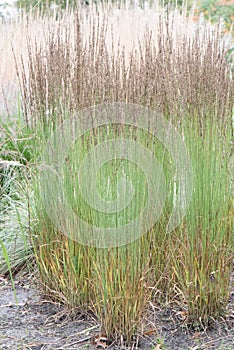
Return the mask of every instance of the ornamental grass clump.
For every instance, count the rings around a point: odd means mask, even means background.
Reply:
[[[100,214],[99,210],[91,210],[78,191],[76,177],[81,162],[92,148],[100,143],[123,137],[127,137],[142,144],[153,152],[162,166],[167,194],[164,207],[157,222],[138,239],[123,246],[99,248],[72,239],[76,227],[71,224],[65,233],[61,228],[66,224],[66,215],[60,210],[55,218],[61,225],[56,227],[43,206],[43,193],[47,193],[53,207],[59,207],[57,193],[49,181],[41,187],[41,182],[35,179],[34,190],[37,215],[37,223],[34,227],[34,247],[42,282],[54,297],[69,305],[92,310],[100,321],[104,333],[110,338],[119,337],[129,342],[139,333],[143,313],[149,302],[177,300],[187,312],[189,324],[209,324],[211,320],[223,314],[227,302],[232,253],[231,214],[231,177],[228,164],[230,155],[232,110],[234,87],[226,58],[225,44],[221,40],[219,28],[191,23],[176,12],[169,13],[132,9],[100,7],[85,9],[81,8],[75,12],[67,13],[46,29],[44,40],[34,43],[28,39],[28,61],[24,62],[22,70],[18,67],[22,90],[24,114],[27,124],[37,131],[37,154],[42,153],[46,142],[57,127],[82,110],[108,102],[141,105],[159,113],[178,130],[189,152],[193,170],[193,192],[186,214],[172,232],[167,232],[167,225],[177,191],[175,180],[175,166],[168,150],[156,137],[139,128],[126,126],[123,119],[111,127],[100,127],[86,133],[70,148],[60,175],[66,197],[74,212],[90,225],[117,228],[130,219],[127,211]],[[86,181],[90,185],[94,176],[100,194],[109,202],[116,200],[117,181],[130,178],[136,193],[130,208],[131,216],[138,215],[149,195],[146,176],[129,161],[118,158],[107,162],[101,171],[95,173],[95,164],[91,163]],[[126,37],[114,29],[126,25],[126,36],[133,31],[132,45],[126,45]],[[160,290],[162,298],[157,301],[155,292]]]

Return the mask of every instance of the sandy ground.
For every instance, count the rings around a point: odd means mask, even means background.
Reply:
[[[18,300],[18,305],[16,304],[12,287],[10,281],[0,276],[0,350],[30,349],[34,350],[45,349],[57,350],[61,349],[93,349],[97,348],[104,349],[106,343],[92,344],[93,337],[98,337],[100,329],[98,323],[92,315],[88,316],[77,312],[72,319],[68,310],[62,305],[50,302],[41,292],[32,276],[18,279],[15,281]],[[155,308],[155,312],[150,312],[151,323],[156,327],[157,332],[139,339],[139,349],[150,350],[158,350],[162,349],[175,350],[183,350],[222,349],[229,350],[234,349],[234,275],[231,276],[232,289],[230,293],[230,298],[227,310],[227,317],[221,321],[214,324],[212,328],[203,332],[189,331],[186,326],[184,321],[178,315],[178,309],[171,306],[163,309]],[[108,349],[114,350],[126,349],[125,347],[121,347],[116,344],[111,344]],[[163,339],[164,345],[159,344]]]

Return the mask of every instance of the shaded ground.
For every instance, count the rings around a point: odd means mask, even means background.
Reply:
[[[9,349],[13,350],[20,349],[37,350],[84,349],[88,350],[97,348],[104,349],[106,343],[100,342],[95,345],[91,344],[93,337],[98,336],[99,332],[99,327],[95,319],[79,314],[72,320],[67,317],[68,311],[62,306],[56,303],[52,303],[41,297],[38,289],[36,288],[31,279],[22,279],[15,282],[18,300],[18,306],[15,301],[11,283],[2,277],[0,277],[0,349],[3,350]],[[189,332],[183,322],[183,316],[176,310],[171,307],[165,308],[162,310],[156,309],[151,318],[151,325],[156,327],[157,332],[147,336],[143,339],[140,339],[139,348],[147,350],[158,350],[162,349],[175,350],[223,349],[228,350],[234,350],[234,296],[233,275],[232,277],[232,290],[228,307],[228,315],[226,319],[219,323],[215,323],[212,329],[202,332]],[[107,349],[116,350],[125,349],[113,344]]]

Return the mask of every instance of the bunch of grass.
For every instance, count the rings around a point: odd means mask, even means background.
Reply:
[[[194,187],[192,199],[183,222],[177,229],[175,236],[172,240],[174,252],[172,254],[174,271],[179,289],[182,293],[186,302],[186,308],[189,322],[194,326],[203,325],[207,326],[219,317],[225,315],[225,309],[229,296],[229,290],[230,272],[232,268],[233,256],[233,236],[231,218],[233,214],[232,191],[232,175],[229,168],[232,133],[231,128],[226,127],[224,134],[217,122],[213,121],[211,116],[207,114],[207,119],[203,121],[203,134],[195,120],[189,121],[189,132],[185,133],[186,144],[189,149],[193,166],[194,182]]]
[[[54,295],[70,305],[91,308],[97,315],[107,336],[124,336],[129,342],[137,332],[146,303],[152,296],[150,291],[157,286],[169,299],[173,299],[179,290],[181,296],[179,300],[187,309],[191,322],[209,323],[211,319],[223,313],[227,302],[232,240],[230,221],[231,193],[228,166],[231,131],[231,117],[234,87],[226,60],[225,46],[220,37],[220,28],[191,24],[176,13],[157,12],[155,25],[149,21],[149,27],[133,48],[125,47],[111,25],[113,19],[119,24],[126,14],[133,20],[132,13],[138,13],[139,17],[148,19],[149,12],[138,9],[121,9],[121,17],[116,16],[116,9],[103,9],[97,13],[93,7],[90,11],[70,13],[55,22],[49,29],[43,42],[28,42],[28,67],[24,62],[23,71],[18,70],[24,99],[24,111],[27,124],[36,128],[39,138],[44,142],[49,133],[68,115],[84,108],[105,102],[124,102],[147,106],[162,113],[166,118],[170,119],[182,134],[190,153],[194,174],[194,190],[191,204],[183,221],[169,236],[166,231],[166,224],[170,213],[173,188],[169,186],[168,202],[160,219],[153,229],[137,241],[124,247],[100,250],[92,247],[86,247],[65,237],[52,224],[42,205],[40,189],[36,185],[35,192],[38,220],[35,230],[34,246],[41,277],[48,289],[54,290]],[[72,194],[70,181],[64,181],[66,190],[76,212],[82,212],[87,221],[94,219],[91,212]],[[83,151],[75,150],[73,155],[76,160],[97,141],[104,141],[109,133],[101,130],[89,136],[90,142]],[[149,146],[149,139],[144,133],[136,136],[133,132],[133,138]],[[113,164],[107,168],[107,176],[113,180]],[[165,167],[166,178],[171,178],[169,160]],[[140,181],[138,192],[145,188]],[[132,208],[140,206],[136,199]],[[65,171],[63,179],[69,180]]]
[[[0,121],[0,136],[1,140],[0,145],[0,211],[1,215],[0,226],[0,238],[2,249],[0,256],[0,270],[2,274],[8,274],[10,267],[10,272],[15,273],[22,268],[27,266],[27,263],[32,262],[33,258],[29,235],[30,227],[30,223],[29,202],[28,198],[31,191],[28,179],[30,171],[27,163],[32,162],[33,136],[31,130],[22,127],[23,122],[19,114],[11,117],[4,116],[5,121]],[[31,201],[31,207],[34,203]],[[8,261],[5,260],[8,256]]]

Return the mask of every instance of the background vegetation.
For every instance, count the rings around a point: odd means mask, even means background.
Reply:
[[[226,32],[233,30],[234,12],[234,4],[233,0],[200,0],[196,3],[192,0],[186,1],[186,5],[189,11],[195,4],[195,12],[194,21],[198,18],[200,14],[203,14],[205,18],[213,23],[218,23],[222,17]],[[55,5],[64,10],[67,6],[74,7],[78,1],[75,0],[42,0],[39,2],[36,0],[31,1],[27,0],[19,0],[15,3],[18,7],[27,9],[28,10],[34,7],[44,8],[45,9]],[[180,8],[184,6],[184,1],[182,0],[174,1],[176,0],[167,0],[163,1],[159,1],[160,6],[167,6]],[[142,0],[138,2],[140,6],[145,6],[145,4],[149,4],[153,5],[154,1],[146,1]],[[84,5],[92,4],[92,1],[85,0],[78,2]],[[97,4],[99,3],[106,2],[106,0],[97,0],[93,2]],[[118,3],[118,0],[112,0],[111,3]],[[131,3],[131,0],[126,2]],[[134,3],[132,0],[132,4]]]

